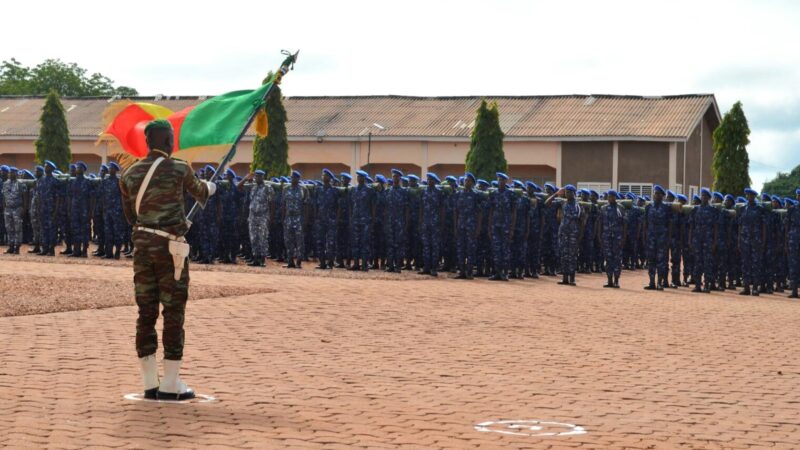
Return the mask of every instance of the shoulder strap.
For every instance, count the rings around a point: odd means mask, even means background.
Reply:
[[[145,192],[147,188],[156,169],[165,158],[163,157],[158,157],[152,164],[145,177],[138,191],[136,200],[135,209],[137,216],[138,216],[142,199]]]

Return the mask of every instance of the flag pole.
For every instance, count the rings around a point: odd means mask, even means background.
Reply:
[[[209,181],[213,182],[217,180],[235,155],[238,144],[252,124],[260,109],[256,108],[252,113],[236,139],[225,156],[224,156],[215,172]],[[283,76],[292,70],[299,54],[299,50],[293,54],[284,50],[281,53],[287,56],[281,65],[278,71],[274,75],[272,79],[272,84],[264,94],[262,100],[265,101],[272,91],[272,89],[282,81]],[[200,207],[200,203],[195,203],[187,215],[188,226],[191,227],[191,220],[197,213]]]

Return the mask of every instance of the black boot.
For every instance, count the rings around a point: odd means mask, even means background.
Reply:
[[[751,292],[750,285],[746,284],[744,284],[744,287],[742,291],[738,293],[740,294],[738,295],[751,295]]]
[[[664,288],[665,281],[662,279],[660,275],[657,278],[655,289],[659,291],[662,291]]]
[[[698,283],[695,283],[695,288],[690,292],[699,293],[700,293],[704,290],[702,290],[700,282],[696,282]]]
[[[562,276],[562,281],[561,281],[556,284],[563,285],[568,285],[570,284],[569,279],[569,277],[567,273],[564,273]]]
[[[571,286],[576,286],[575,277],[575,272],[571,272],[568,276],[569,284]]]
[[[655,278],[654,280],[655,275],[654,274],[650,274],[649,277],[650,281],[648,285],[643,288],[646,290],[654,290],[656,289]]]
[[[39,245],[37,243],[33,249],[28,251],[29,254],[40,254],[42,253]]]
[[[798,287],[797,283],[793,283],[795,282],[791,283],[791,292],[788,298],[798,298]]]
[[[712,289],[711,282],[706,281],[704,285],[703,292],[704,293],[710,293]]]
[[[488,278],[489,281],[503,281],[503,277],[501,273],[498,271]]]
[[[607,284],[606,284],[602,287],[607,288],[612,288],[614,287],[613,276],[612,274],[607,274]]]
[[[619,276],[618,274],[614,274],[614,288],[620,288],[619,281]]]

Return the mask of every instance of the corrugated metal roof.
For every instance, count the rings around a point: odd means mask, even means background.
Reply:
[[[507,137],[520,138],[588,138],[621,137],[651,139],[686,139],[700,118],[711,110],[717,121],[719,114],[714,96],[710,94],[684,95],[655,97],[592,95],[485,97],[488,102],[497,102],[500,111],[501,125]],[[484,97],[343,96],[339,97],[289,97],[285,99],[290,137],[355,137],[371,131],[374,137],[445,137],[467,138],[470,134],[477,108]],[[0,136],[36,137],[39,131],[39,118],[44,101],[43,97],[0,97]],[[101,130],[101,113],[110,104],[108,98],[63,98],[71,136],[76,137],[95,137]],[[206,97],[137,97],[130,100],[161,104],[175,111],[202,102]],[[373,122],[385,126],[385,131],[372,126]]]

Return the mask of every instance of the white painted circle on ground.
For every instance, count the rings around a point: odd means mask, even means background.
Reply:
[[[474,426],[475,430],[482,432],[492,432],[510,435],[539,437],[568,436],[585,434],[588,432],[582,427],[577,425],[565,423],[547,421],[531,420],[500,420],[498,421],[488,421],[480,423]]]
[[[181,401],[167,400],[157,400],[145,399],[142,393],[131,393],[125,395],[124,399],[132,401],[152,402],[159,403],[179,404],[198,403],[206,403],[215,402],[216,398],[208,395],[196,394],[196,397],[194,399]]]

